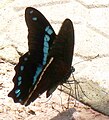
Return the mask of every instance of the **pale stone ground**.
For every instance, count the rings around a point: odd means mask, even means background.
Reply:
[[[12,100],[7,97],[8,92],[12,89],[13,85],[12,80],[13,75],[14,77],[14,69],[13,71],[14,66],[18,61],[19,56],[18,52],[22,53],[26,52],[28,48],[27,43],[27,28],[25,23],[24,16],[25,8],[29,6],[35,7],[43,13],[50,22],[57,34],[62,22],[65,18],[69,18],[73,21],[75,30],[75,51],[73,64],[76,70],[74,74],[76,80],[81,81],[86,83],[82,86],[87,96],[91,97],[91,101],[85,97],[82,97],[82,101],[89,104],[94,108],[105,114],[109,115],[109,93],[108,95],[109,89],[109,67],[108,63],[109,59],[109,48],[108,50],[109,42],[109,22],[108,24],[109,18],[109,0],[90,0],[92,1],[86,0],[42,0],[44,1],[38,0],[30,0],[32,1],[27,0],[21,1],[23,0],[1,0],[0,3],[0,120],[37,120],[75,120],[108,120],[109,118],[105,116],[90,109],[89,107],[85,106],[78,102],[77,107],[74,107],[74,99],[72,98],[71,106],[70,104],[71,109],[63,111],[61,105],[60,99],[62,98],[62,104],[66,105],[68,96],[64,94],[60,95],[59,91],[54,92],[53,96],[48,102],[44,102],[47,100],[44,95],[33,103],[33,104],[26,108],[18,104],[14,104]],[[91,90],[87,86],[88,83],[91,83],[93,86]],[[91,58],[93,60],[87,60]],[[54,105],[55,111],[53,108]]]

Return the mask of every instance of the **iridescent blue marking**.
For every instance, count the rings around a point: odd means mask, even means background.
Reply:
[[[20,92],[16,95],[17,99],[19,97],[21,93]]]
[[[27,61],[29,59],[26,57],[25,56],[24,61]]]
[[[44,36],[44,47],[43,47],[44,58],[43,58],[43,65],[45,65],[47,60],[48,51],[49,51],[49,43],[48,42],[50,41],[50,36],[53,33],[53,30],[50,28],[50,26],[48,26],[45,28],[45,32],[47,32],[47,34],[45,34],[45,36]],[[48,34],[48,35],[47,35]]]
[[[43,63],[44,66],[46,64],[47,56],[49,54],[44,54]]]
[[[45,30],[50,36],[53,32],[52,28],[51,30],[50,27],[51,26],[47,26]]]
[[[37,21],[37,17],[33,17],[32,19],[33,21]]]
[[[44,42],[44,47],[50,48],[49,47],[48,42]]]
[[[18,86],[20,86],[22,82],[21,79],[22,81],[22,76],[19,76],[18,79]]]
[[[36,70],[36,72],[33,79],[33,85],[34,85],[36,81],[39,74],[41,73],[43,66],[39,64],[39,65]]]
[[[18,94],[20,91],[20,89],[17,89],[15,92],[15,94]]]
[[[16,97],[19,97],[21,93],[20,90],[21,89],[18,89],[15,91]]]
[[[44,49],[44,55],[47,54],[48,54],[49,47],[48,49],[48,47],[44,47],[43,51]]]
[[[45,35],[44,38],[44,42],[48,42],[50,39],[51,38],[47,35]]]
[[[20,75],[18,78],[18,81],[21,81],[22,79],[22,77]]]
[[[23,81],[18,81],[18,86],[20,86],[22,82]]]
[[[31,10],[30,13],[31,15],[33,12],[33,10]]]
[[[20,70],[23,71],[24,70],[24,66],[22,66],[24,65],[20,66]]]

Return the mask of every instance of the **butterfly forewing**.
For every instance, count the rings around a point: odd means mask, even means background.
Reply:
[[[51,50],[49,51],[49,55],[47,60],[47,64],[45,68],[43,70],[39,78],[39,80],[37,84],[35,85],[34,89],[31,94],[27,100],[25,104],[26,105],[30,104],[30,102],[34,101],[37,97],[46,91],[47,91],[47,97],[51,95],[54,90],[55,90],[58,85],[64,83],[69,77],[72,71],[71,68],[72,61],[74,48],[74,30],[72,22],[68,19],[66,19],[63,23],[58,35],[57,36],[53,43]]]
[[[33,8],[29,7],[25,9],[25,19],[28,29],[28,43],[29,51],[25,54],[19,59],[19,63],[15,66],[15,75],[13,79],[14,84],[14,88],[12,90],[9,94],[8,96],[13,98],[14,100],[14,102],[19,102],[24,105],[25,99],[26,101],[29,95],[33,89],[35,85],[38,81],[38,79],[41,73],[44,68],[45,64],[46,65],[48,54],[49,51],[53,41],[55,38],[55,33],[53,29],[45,17],[37,10]]]
[[[36,52],[38,53],[35,55],[40,54],[41,56],[43,55],[41,51],[44,50],[43,49],[44,40],[45,38],[45,43],[46,45],[46,41],[51,45],[55,36],[55,33],[49,22],[47,20],[39,11],[33,8],[30,7],[26,9],[25,12],[25,20],[28,27],[28,41],[30,53],[31,51],[34,52],[32,51]],[[39,51],[37,52],[37,48],[39,50],[40,50],[40,53]]]

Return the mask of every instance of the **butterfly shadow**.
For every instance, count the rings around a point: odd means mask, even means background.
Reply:
[[[74,112],[76,112],[76,109],[75,108],[71,108],[69,109],[58,114],[58,115],[51,119],[49,120],[75,120],[75,118],[73,116]]]

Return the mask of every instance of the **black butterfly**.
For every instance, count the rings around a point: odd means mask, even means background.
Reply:
[[[14,102],[18,102],[27,106],[37,98],[43,93],[47,90],[46,97],[50,96],[57,87],[59,84],[63,84],[69,77],[72,72],[72,66],[71,68],[73,54],[74,48],[74,30],[72,22],[68,19],[66,19],[63,23],[58,35],[56,37],[56,35],[53,29],[50,24],[44,16],[37,10],[33,8],[29,7],[25,9],[25,18],[28,28],[28,41],[29,51],[22,56],[20,57],[19,62],[15,67],[16,74],[15,75],[13,79],[14,84],[14,88],[12,90],[8,95],[8,96],[13,98]]]

